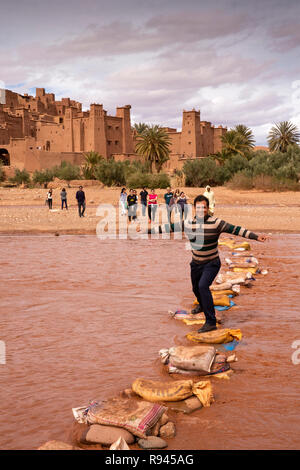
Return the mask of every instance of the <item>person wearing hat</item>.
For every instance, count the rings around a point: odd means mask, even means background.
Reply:
[[[208,185],[207,185],[203,194],[209,201],[209,215],[212,216],[213,216],[214,212],[215,202],[214,192],[212,191],[210,186]]]

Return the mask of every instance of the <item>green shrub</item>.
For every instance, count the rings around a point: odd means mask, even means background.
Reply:
[[[168,175],[164,173],[161,173],[157,174],[153,174],[149,176],[152,176],[149,187],[152,188],[150,187],[157,189],[165,189],[171,185],[170,179]]]
[[[231,189],[241,189],[245,190],[256,189],[266,191],[300,191],[300,184],[293,179],[285,178],[279,178],[275,176],[263,174],[259,174],[255,176],[251,176],[248,172],[244,170],[235,174],[226,185],[228,187]]]
[[[149,188],[152,186],[151,175],[148,173],[142,173],[138,172],[132,174],[127,177],[126,182],[126,187],[134,189],[146,187]]]
[[[224,169],[223,170],[223,177],[224,181],[228,181],[232,178],[234,174],[245,169],[249,167],[249,165],[248,160],[240,155],[235,155],[226,160],[224,166],[220,168]]]
[[[272,191],[300,191],[300,185],[297,181],[289,179],[281,179],[279,180],[275,177],[273,177],[272,186]]]
[[[54,178],[59,178],[60,180],[60,173],[62,169],[66,167],[68,163],[66,161],[62,161],[60,165],[53,166],[51,169],[51,171],[53,175]]]
[[[54,179],[53,171],[49,169],[45,169],[47,170],[42,170],[40,171],[36,170],[33,175],[32,180],[34,184],[37,184],[44,185],[45,188],[47,188],[48,183]]]
[[[215,161],[212,157],[203,158],[194,160],[189,160],[184,164],[183,168],[183,172],[185,175],[185,182],[186,186],[195,187],[202,187],[206,185],[222,185],[226,179],[226,175],[227,173],[224,169],[224,167],[218,166]]]
[[[168,175],[164,173],[155,174],[147,173],[142,173],[138,172],[130,175],[126,180],[126,187],[134,189],[140,188],[147,187],[145,188],[165,189],[171,185],[170,179]]]
[[[10,182],[15,183],[19,185],[22,184],[26,184],[30,183],[30,176],[26,169],[21,170],[17,169],[15,171],[15,175],[9,179]]]
[[[253,184],[252,177],[248,175],[243,171],[242,171],[235,173],[226,185],[228,187],[231,189],[251,189],[253,188]]]
[[[80,179],[81,177],[81,170],[79,166],[63,161],[62,161],[60,165],[61,166],[56,166],[51,169],[51,172],[53,176],[59,179],[67,181],[68,183],[72,180]]]
[[[126,170],[125,172],[126,167],[125,162],[118,162],[112,159],[108,160],[103,160],[96,166],[95,171],[95,175],[97,179],[101,181],[104,185],[109,186],[124,186],[126,183],[126,176],[125,178]]]

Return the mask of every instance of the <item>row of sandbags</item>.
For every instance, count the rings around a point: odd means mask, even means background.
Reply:
[[[167,446],[165,439],[174,437],[176,433],[175,423],[169,418],[168,409],[188,413],[203,407],[210,406],[214,400],[210,377],[227,377],[226,373],[230,372],[230,363],[237,360],[235,354],[227,354],[218,350],[217,345],[236,343],[241,340],[242,334],[239,329],[219,328],[206,333],[190,332],[186,335],[187,339],[196,344],[185,346],[176,346],[158,351],[160,358],[169,375],[178,374],[189,376],[184,380],[155,381],[142,378],[137,378],[129,389],[118,396],[102,402],[96,401],[90,403],[86,406],[72,409],[74,417],[79,426],[85,426],[76,443],[80,445],[85,444],[98,444],[106,446],[113,450],[126,450],[131,445],[136,443],[142,448],[148,449],[163,448]],[[254,279],[252,269],[258,269],[258,261],[251,255],[245,256],[242,252],[250,249],[250,244],[235,244],[234,249],[242,251],[232,254],[232,259],[225,259],[230,271],[219,275],[211,288],[215,306],[229,307],[231,299],[240,293],[240,286],[247,286]],[[200,324],[204,322],[202,314],[193,315],[181,310],[174,313],[170,312],[173,318],[182,320],[187,324]],[[220,243],[233,249],[232,242]],[[236,268],[242,269],[237,273]]]

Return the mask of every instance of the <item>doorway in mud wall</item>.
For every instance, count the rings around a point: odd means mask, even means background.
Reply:
[[[8,150],[4,148],[0,148],[0,165],[2,162],[2,165],[7,166],[11,165],[10,164],[10,156]]]

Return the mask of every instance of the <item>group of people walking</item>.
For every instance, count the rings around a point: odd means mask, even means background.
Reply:
[[[137,191],[131,188],[128,195],[124,186],[121,191],[120,197],[121,215],[126,216],[127,214],[129,222],[136,221],[137,217],[136,213],[137,209],[138,199]],[[147,187],[143,187],[139,195],[140,197],[140,203],[142,207],[142,216],[146,216],[146,211],[148,208],[148,217],[150,223],[155,217],[158,204],[158,196],[153,187],[148,194]],[[188,204],[189,198],[184,192],[177,189],[173,191],[168,186],[167,191],[164,195],[164,202],[171,212],[172,209],[178,210],[177,205],[180,206],[182,215],[184,217],[185,205]],[[209,205],[210,215],[213,215],[215,202],[214,194],[209,185],[207,186],[204,194],[209,200]]]
[[[78,206],[79,217],[84,217],[84,213],[86,208],[86,200],[84,191],[82,186],[79,186],[79,190],[76,193],[76,198]],[[67,196],[67,192],[65,188],[62,188],[61,193],[60,191],[61,205],[61,210],[63,210],[64,206],[68,211]],[[46,202],[49,208],[49,210],[52,210],[53,204],[53,193],[52,189],[49,189],[47,193]]]

